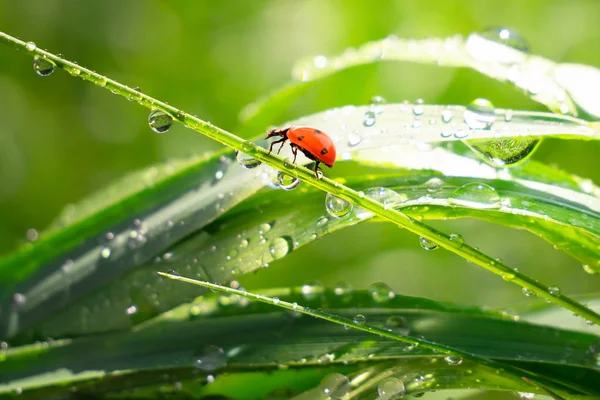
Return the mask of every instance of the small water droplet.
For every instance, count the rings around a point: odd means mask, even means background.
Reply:
[[[366,322],[366,318],[365,316],[361,314],[358,314],[353,317],[353,321],[355,324],[362,325]]]
[[[353,132],[348,135],[348,145],[349,147],[353,147],[358,146],[362,141],[362,137],[357,133],[359,132]]]
[[[519,397],[519,398],[527,400],[532,400],[536,398],[536,394],[535,393],[521,392],[517,392]]]
[[[277,182],[279,187],[285,190],[292,190],[296,188],[300,184],[300,180],[296,177],[287,174],[281,171],[278,171],[277,178]]]
[[[403,335],[408,335],[410,331],[408,322],[406,318],[401,316],[390,316],[385,323],[385,327],[392,332],[394,332]]]
[[[321,382],[320,386],[322,389],[324,395],[329,399],[338,399],[344,396],[349,393],[351,388],[349,379],[346,376],[339,373],[332,373],[324,378]]]
[[[464,112],[464,121],[471,129],[478,130],[489,130],[494,122],[495,120],[495,112],[493,104],[488,99],[478,98],[471,102],[466,108]]]
[[[249,169],[255,168],[261,164],[261,161],[258,160],[244,153],[237,151],[236,152],[236,159],[240,165],[244,168]]]
[[[448,123],[452,120],[453,116],[453,112],[450,110],[443,110],[441,116],[442,114],[442,122],[447,123]]]
[[[19,309],[26,305],[27,299],[25,295],[21,293],[14,293],[13,296],[13,302],[17,309]]]
[[[34,42],[30,41],[26,43],[26,46],[25,46],[28,51],[35,51],[37,48],[36,44]]]
[[[523,287],[522,290],[522,292],[525,296],[530,297],[535,295],[535,292],[527,288]]]
[[[272,300],[273,304],[277,305],[278,304],[280,303],[280,299],[277,297],[273,297]]]
[[[55,69],[55,65],[52,61],[39,56],[35,56],[33,65],[34,69],[38,75],[43,77],[51,75]]]
[[[326,56],[322,55],[318,55],[314,57],[313,62],[314,66],[317,68],[321,69],[326,67],[328,63],[328,60]]]
[[[597,272],[592,268],[588,265],[587,264],[582,266],[585,272],[589,274],[596,274]]]
[[[210,345],[205,347],[201,353],[197,357],[194,362],[194,366],[199,369],[205,371],[214,371],[222,368],[226,366],[227,362],[227,357],[223,349],[216,346]]]
[[[291,250],[293,245],[293,241],[288,237],[280,237],[275,239],[270,243],[269,250],[270,253],[274,259],[279,259],[285,257]]]
[[[448,200],[450,204],[453,204],[467,207],[481,209],[491,209],[500,207],[500,197],[494,188],[486,184],[473,182],[474,183],[469,183],[462,186],[455,191]]]
[[[339,218],[343,217],[347,215],[352,211],[353,205],[348,201],[328,193],[325,200],[326,210],[329,215],[335,218]]]
[[[370,106],[371,110],[375,112],[376,114],[380,114],[384,111],[382,106],[388,102],[381,96],[375,96],[371,99]]]
[[[101,250],[100,254],[102,258],[106,259],[110,257],[111,253],[111,249],[108,247],[103,247]]]
[[[453,366],[462,364],[463,360],[461,357],[455,356],[445,356],[444,359],[448,365],[452,365]]]
[[[382,282],[375,282],[368,287],[368,290],[372,296],[373,300],[379,303],[383,303],[387,302],[395,297],[395,293],[391,287],[386,284]]]
[[[559,288],[555,286],[552,286],[548,288],[549,294],[556,297],[560,295],[561,293]]]
[[[419,116],[423,114],[424,112],[424,106],[420,103],[414,105],[412,110],[414,115],[417,116]]]
[[[399,398],[403,397],[406,392],[405,386],[403,382],[397,378],[391,377],[383,380],[379,383],[377,388],[380,400],[390,400]]]
[[[317,221],[317,226],[322,227],[327,224],[328,220],[328,218],[321,216]]]
[[[443,188],[444,182],[439,178],[435,177],[430,179],[425,183],[428,192],[433,193],[437,192]]]
[[[530,52],[529,46],[525,39],[519,34],[515,31],[504,27],[494,27],[485,30],[477,34],[485,39],[486,39],[512,48],[519,51],[526,53]]]
[[[26,231],[26,239],[31,242],[37,241],[39,238],[39,233],[35,228],[31,228]]]
[[[136,305],[131,305],[126,309],[126,313],[129,315],[133,315],[133,314],[137,313],[138,310]]]
[[[334,286],[334,291],[335,295],[340,296],[346,296],[352,293],[352,286],[345,282],[339,282]]]
[[[128,240],[128,247],[132,249],[137,249],[143,247],[147,242],[147,237],[145,236],[146,232],[146,228],[143,225],[139,219],[135,219],[133,228],[129,231]]]
[[[449,236],[450,241],[454,242],[454,243],[458,244],[459,247],[463,245],[464,244],[464,240],[462,236],[460,234],[452,233]]]
[[[432,250],[434,250],[438,248],[438,245],[434,242],[423,237],[419,237],[419,242],[422,248],[429,251]]]
[[[319,298],[324,294],[325,288],[320,282],[316,281],[312,281],[306,283],[301,286],[301,292],[303,296],[306,301],[313,301]]]
[[[170,115],[163,111],[157,109],[153,109],[150,113],[148,119],[148,123],[151,128],[154,132],[162,134],[168,131],[171,127],[173,123],[173,119]]]
[[[376,122],[376,116],[375,112],[371,111],[367,111],[364,116],[363,125],[367,127],[372,127]]]

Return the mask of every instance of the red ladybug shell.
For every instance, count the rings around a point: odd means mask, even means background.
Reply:
[[[336,150],[332,139],[326,134],[324,132],[314,128],[306,127],[292,127],[287,131],[287,136],[290,141],[312,155],[317,160],[321,161],[330,168],[334,165],[336,157]]]

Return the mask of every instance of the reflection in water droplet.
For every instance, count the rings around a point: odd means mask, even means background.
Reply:
[[[482,37],[493,42],[501,44],[522,52],[527,53],[530,51],[529,46],[524,38],[515,31],[507,28],[501,27],[493,27],[477,34]]]
[[[510,138],[510,139],[469,142],[466,143],[474,152],[486,162],[497,167],[508,167],[516,165],[529,158],[538,147],[541,141],[536,139],[516,138]]]
[[[162,111],[157,109],[153,109],[150,113],[148,119],[148,123],[152,130],[157,133],[164,133],[168,131],[171,127],[173,123],[173,118],[168,114]]]
[[[339,373],[332,373],[324,378],[321,382],[320,386],[324,395],[329,399],[338,399],[344,396],[349,393],[351,388],[349,379],[346,376]]]
[[[39,56],[35,56],[33,66],[37,74],[41,76],[48,76],[53,73],[55,69],[55,65],[52,61]]]
[[[274,239],[271,243],[269,249],[270,253],[274,259],[279,259],[285,257],[292,249],[293,245],[293,241],[289,236],[284,236]]]
[[[434,250],[438,248],[438,245],[434,242],[423,237],[419,237],[419,242],[422,248],[429,251],[432,250]]]
[[[464,121],[471,129],[478,130],[489,130],[491,127],[495,120],[495,110],[493,104],[487,99],[478,98],[471,102],[464,111]]]
[[[287,174],[281,171],[279,171],[277,175],[277,179],[278,185],[281,188],[285,190],[292,190],[296,188],[300,184],[300,180],[296,177]]]
[[[388,400],[395,399],[403,397],[406,391],[404,383],[397,378],[391,377],[383,380],[378,384],[378,388],[379,400]]]
[[[356,324],[361,325],[365,323],[366,322],[366,318],[365,316],[361,314],[358,314],[353,317],[353,322]]]
[[[472,208],[483,209],[491,209],[500,207],[500,197],[494,188],[486,184],[473,182],[466,184],[457,189],[449,198],[448,200],[450,204],[458,205]]]
[[[371,127],[375,124],[376,120],[376,116],[375,112],[371,111],[367,111],[364,116],[363,125],[367,127]]]
[[[381,303],[387,302],[395,297],[395,293],[391,287],[386,284],[382,282],[375,282],[368,287],[368,291],[369,291],[374,301]]]
[[[346,200],[333,195],[330,193],[328,193],[325,201],[326,209],[329,215],[335,218],[340,218],[345,216],[349,214],[353,207],[352,203]]]
[[[201,353],[197,357],[194,361],[194,366],[204,371],[214,371],[222,368],[226,366],[227,362],[227,357],[223,349],[216,346],[210,345],[205,347]]]

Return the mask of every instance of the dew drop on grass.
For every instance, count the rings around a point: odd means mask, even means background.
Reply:
[[[135,219],[133,228],[129,231],[128,240],[128,247],[132,249],[137,249],[143,247],[147,242],[147,237],[145,236],[146,230],[140,220]]]
[[[108,247],[103,247],[101,250],[100,254],[102,258],[106,259],[110,257],[111,253],[111,249]]]
[[[410,331],[407,319],[401,316],[390,316],[385,323],[385,327],[392,332],[394,332],[403,335],[409,335]]]
[[[532,400],[536,398],[536,394],[535,393],[521,392],[517,392],[520,399],[528,400]]]
[[[417,116],[419,116],[423,114],[424,112],[424,106],[420,103],[414,105],[412,110],[414,115]]]
[[[317,281],[311,281],[303,284],[301,288],[301,292],[305,300],[310,301],[316,300],[324,293],[325,289],[321,283]]]
[[[495,28],[490,28],[478,33],[478,35],[487,40],[507,46],[519,51],[526,53],[530,52],[529,46],[526,40],[519,34],[515,31],[504,27],[493,27]]]
[[[586,264],[582,266],[584,271],[589,274],[596,274],[597,272],[592,268],[588,265]]]
[[[493,105],[488,99],[477,98],[467,106],[464,112],[464,121],[471,129],[478,130],[489,130],[491,127],[495,120],[495,110]]]
[[[352,203],[346,200],[333,195],[328,192],[325,202],[327,213],[331,216],[335,218],[340,218],[345,216],[349,214],[353,207]]]
[[[279,171],[277,175],[277,182],[279,187],[285,190],[292,190],[296,188],[300,184],[300,180],[296,177],[287,174],[281,171]]]
[[[366,318],[364,315],[360,314],[356,314],[353,318],[353,321],[355,324],[362,325],[366,322]]]
[[[379,400],[390,400],[395,399],[402,398],[406,392],[405,386],[403,382],[397,378],[391,377],[383,380],[379,383],[377,388],[379,396]]]
[[[132,315],[137,313],[138,309],[136,305],[131,305],[126,309],[126,313],[129,315]]]
[[[26,231],[26,238],[29,242],[33,242],[38,240],[39,238],[39,233],[35,228],[31,228]]]
[[[34,42],[30,41],[26,43],[26,49],[29,51],[35,51],[37,49],[37,45]]]
[[[559,288],[555,286],[552,286],[548,288],[549,294],[556,297],[560,295],[561,293],[560,289]]]
[[[324,378],[321,382],[320,386],[326,398],[331,399],[337,399],[341,398],[350,392],[351,387],[349,379],[345,375],[338,373],[332,373]]]
[[[289,253],[292,248],[293,242],[290,237],[279,237],[275,239],[271,242],[269,247],[269,251],[271,255],[274,259],[279,259],[285,257]]]
[[[450,196],[448,200],[450,204],[480,209],[492,209],[500,207],[500,197],[494,188],[486,184],[474,182],[463,185],[459,188]]]
[[[522,287],[522,292],[525,296],[530,297],[536,295],[534,294],[536,293],[529,289],[524,287],[523,289]]]
[[[370,106],[371,110],[375,112],[376,114],[380,114],[384,111],[382,106],[388,102],[381,96],[375,96],[371,99]]]
[[[419,242],[421,247],[426,250],[431,251],[429,250],[434,250],[438,248],[438,245],[434,242],[423,237],[419,237]]]
[[[359,132],[353,132],[348,135],[348,145],[349,147],[353,147],[358,146],[362,141],[362,137],[357,133]]]
[[[173,123],[173,118],[169,114],[157,109],[153,109],[150,113],[148,119],[148,123],[152,130],[157,133],[161,134],[167,132],[171,127]]]
[[[449,236],[450,241],[457,244],[459,247],[463,245],[464,244],[464,240],[462,236],[460,234],[452,233]]]
[[[13,303],[17,309],[19,309],[26,305],[27,299],[25,295],[21,293],[14,293],[13,296]]]
[[[238,162],[243,168],[250,169],[258,167],[261,163],[262,162],[244,153],[237,151],[236,152],[236,159]]]
[[[272,300],[273,304],[277,305],[278,304],[280,303],[280,299],[277,297],[273,297]]]
[[[196,359],[194,361],[194,366],[199,369],[203,371],[214,371],[222,368],[226,366],[227,362],[227,357],[223,349],[217,346],[209,345],[204,348],[201,353],[197,355]]]
[[[33,66],[35,71],[38,75],[43,77],[51,75],[55,69],[55,64],[51,61],[39,56],[35,56]]]
[[[376,115],[374,111],[367,111],[364,116],[363,125],[366,127],[371,127],[375,124],[376,120]]]
[[[395,293],[391,287],[386,284],[382,282],[375,282],[368,287],[368,291],[369,291],[374,301],[380,303],[384,303],[394,298],[395,297]]]
[[[453,356],[448,356],[444,357],[444,359],[448,365],[450,365],[454,366],[462,364],[463,360],[461,357]]]
[[[444,110],[441,115],[442,121],[442,122],[447,123],[451,122],[451,121],[453,117],[453,112],[450,110]]]

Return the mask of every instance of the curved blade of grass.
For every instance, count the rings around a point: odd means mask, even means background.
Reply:
[[[476,264],[501,276],[513,275],[512,282],[520,286],[529,288],[535,293],[570,310],[595,323],[600,323],[600,316],[561,293],[551,293],[547,286],[520,274],[514,273],[512,269],[475,249],[465,244],[453,242],[450,237],[395,210],[386,208],[381,202],[363,196],[349,188],[335,183],[328,178],[316,179],[308,169],[294,165],[268,152],[264,149],[169,105],[78,65],[4,33],[0,33],[0,41],[13,47],[25,51],[30,55],[43,57],[74,75],[103,87],[149,108],[158,109],[172,115],[174,119],[199,132],[227,146],[250,155],[254,158],[320,189],[349,201],[370,211],[382,218],[401,226],[414,233],[424,237]],[[9,328],[17,329],[18,322],[11,321]],[[21,297],[14,299],[20,304]]]
[[[472,33],[466,40],[458,35],[446,38],[434,38],[418,40],[401,38],[390,36],[384,39],[367,43],[355,49],[347,49],[343,54],[327,58],[322,57],[308,58],[297,63],[293,71],[293,81],[276,90],[246,107],[241,114],[242,125],[240,130],[244,134],[252,134],[257,130],[264,129],[284,110],[309,87],[317,81],[342,70],[356,66],[384,61],[407,61],[451,67],[463,67],[470,68],[501,82],[508,82],[527,94],[533,100],[543,104],[551,110],[563,114],[577,115],[578,111],[595,119],[600,118],[600,113],[597,88],[600,87],[600,70],[589,66],[577,64],[558,64],[539,56],[531,55],[488,39],[477,33]]]
[[[563,373],[557,383],[575,393],[595,393],[592,383],[598,374],[595,355],[589,348],[599,340],[596,336],[523,323],[492,313],[424,299],[397,295],[384,301],[365,291],[336,291],[316,288],[308,293],[304,287],[291,289],[273,289],[268,291],[267,305],[256,302],[247,303],[240,293],[224,296],[210,296],[179,307],[130,332],[97,336],[9,349],[3,353],[4,360],[0,365],[0,374],[3,378],[2,392],[10,392],[19,386],[26,394],[29,390],[50,391],[77,386],[84,395],[87,386],[96,393],[121,390],[132,384],[141,387],[159,382],[170,383],[195,379],[211,374],[221,379],[222,374],[246,371],[271,371],[286,365],[290,370],[333,366],[335,371],[345,373],[345,365],[378,365],[389,361],[394,366],[402,365],[418,367],[415,372],[436,374],[438,369],[456,376],[441,383],[439,389],[469,385],[473,379],[483,379],[483,387],[495,387],[495,379],[485,382],[486,366],[468,367],[468,359],[455,365],[444,359],[444,355],[427,349],[427,343],[446,343],[469,353],[507,363],[548,380],[553,375],[540,373],[546,366],[560,363]],[[369,326],[385,332],[384,336],[373,335],[366,325],[361,325],[366,331],[347,330],[342,326],[292,313],[273,312],[273,296],[286,299],[294,312],[293,302],[300,302],[314,310],[322,307],[350,321],[357,312],[364,315]],[[196,360],[202,357],[207,344],[223,348],[222,368],[202,370],[193,367]],[[504,390],[528,390],[520,379],[512,380],[501,371]],[[398,335],[410,334],[421,346],[399,344],[394,338]],[[495,369],[490,369],[491,375],[499,375]]]

